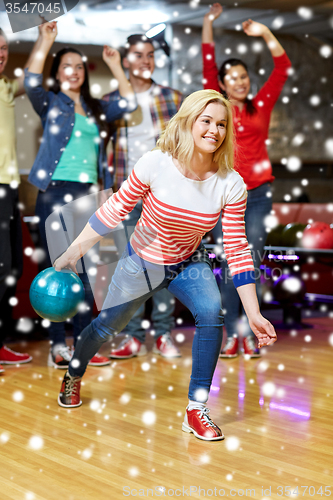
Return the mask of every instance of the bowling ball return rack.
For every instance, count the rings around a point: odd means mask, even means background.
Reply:
[[[333,270],[333,250],[327,249],[308,249],[300,247],[270,246],[265,246],[263,263],[264,267],[266,260],[268,267],[272,267],[272,263],[279,265],[286,271],[291,268],[293,275],[302,278],[304,267],[309,264],[316,266],[324,266]],[[288,329],[302,329],[312,327],[307,323],[302,323],[302,309],[307,305],[312,305],[316,303],[333,304],[333,284],[329,293],[319,293],[318,290],[312,291],[306,291],[304,299],[301,303],[281,303],[283,311],[283,324],[278,326]],[[293,268],[296,265],[298,268],[296,272]],[[305,280],[305,285],[309,284]]]
[[[322,264],[333,268],[333,250],[321,249],[307,249],[299,247],[273,246],[264,246],[264,257],[261,269],[268,267],[272,268],[273,263],[283,269],[292,271],[293,275],[301,276],[302,272],[302,266],[306,265],[310,261],[316,264]],[[302,309],[307,305],[312,305],[316,303],[333,304],[333,280],[331,279],[332,284],[330,293],[306,292],[303,303],[281,303],[275,300],[270,301],[269,304],[283,309],[283,321],[275,326],[278,328],[287,330],[294,329],[306,329],[312,327],[307,323],[302,322]],[[218,245],[204,242],[207,249],[213,262],[215,258],[215,250]],[[292,269],[296,264],[300,269],[296,271]],[[213,266],[216,267],[216,260]]]

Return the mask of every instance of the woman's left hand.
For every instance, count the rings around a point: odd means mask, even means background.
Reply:
[[[110,67],[117,65],[117,66],[121,64],[121,60],[119,51],[109,46],[105,45],[103,49],[103,59],[106,64]]]
[[[250,327],[251,329],[258,339],[259,348],[264,346],[273,344],[277,339],[277,335],[273,326],[270,322],[259,313],[259,314],[249,320]]]
[[[262,36],[266,33],[270,30],[265,25],[258,22],[252,21],[251,19],[247,19],[249,20],[243,22],[242,25],[244,32],[249,36]]]

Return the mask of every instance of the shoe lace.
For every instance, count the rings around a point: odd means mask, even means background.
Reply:
[[[81,379],[80,377],[72,377],[68,375],[67,379],[66,377],[65,388],[65,393],[67,397],[69,397],[73,395],[77,395],[78,393],[79,387],[79,383]]]
[[[201,407],[199,408],[193,408],[198,410],[198,412],[197,413],[201,421],[202,421],[205,426],[210,427],[217,428],[216,424],[213,422],[209,416],[210,409],[206,407],[202,408]]]

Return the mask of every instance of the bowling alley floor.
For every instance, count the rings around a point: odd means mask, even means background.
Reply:
[[[332,317],[308,317],[305,322],[312,328],[280,332],[278,341],[272,348],[263,349],[262,359],[245,360],[242,356],[231,360],[219,360],[213,381],[209,405],[213,419],[224,431],[225,441],[205,442],[181,431],[191,366],[191,345],[194,329],[190,327],[176,330],[174,334],[183,332],[185,340],[180,345],[183,357],[169,360],[150,354],[144,357],[114,362],[108,367],[88,368],[81,391],[83,404],[80,408],[69,410],[58,407],[57,397],[64,371],[46,367],[49,341],[29,341],[22,347],[35,357],[33,362],[22,366],[6,366],[4,375],[0,375],[0,500],[117,500],[125,497],[166,498],[173,496],[192,498],[250,497],[260,499],[280,498],[319,499],[332,495],[333,455],[333,373],[332,369],[333,339]],[[11,344],[11,348],[23,349],[20,344]],[[101,352],[106,354],[110,346],[106,344]],[[148,348],[153,343],[149,337]]]

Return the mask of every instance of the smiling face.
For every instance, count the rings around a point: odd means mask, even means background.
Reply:
[[[194,142],[194,148],[197,152],[213,154],[222,144],[226,136],[227,116],[227,109],[221,103],[213,102],[208,104],[204,110],[195,121],[192,130],[192,134]]]
[[[250,91],[250,79],[248,74],[244,66],[240,65],[232,66],[228,69],[223,81],[224,82],[219,82],[220,87],[225,91],[228,96],[230,100],[244,101]]]
[[[0,74],[2,74],[4,70],[8,60],[8,45],[6,39],[2,36],[0,34]]]
[[[68,52],[62,56],[59,67],[57,72],[56,77],[60,84],[62,90],[80,91],[82,85],[85,79],[85,70],[82,58],[79,54]]]
[[[130,46],[128,53],[123,62],[124,67],[128,69],[130,77],[135,77],[146,80],[150,80],[155,68],[154,51],[154,46],[150,43],[139,42],[134,45]]]

